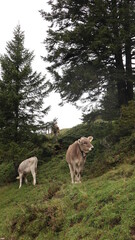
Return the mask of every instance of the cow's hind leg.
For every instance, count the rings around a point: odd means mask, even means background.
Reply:
[[[22,184],[22,182],[23,174],[21,173],[19,173],[19,177],[20,183],[19,188],[21,188]]]
[[[69,164],[68,163],[69,166],[71,178],[71,182],[74,183],[74,172],[72,166]]]
[[[36,172],[35,171],[31,171],[31,173],[33,177],[33,185],[36,185]]]
[[[25,175],[24,179],[26,184],[28,184],[27,176]]]

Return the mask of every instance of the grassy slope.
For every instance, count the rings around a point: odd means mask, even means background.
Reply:
[[[55,156],[48,162],[38,168],[37,184],[34,188],[30,182],[27,187],[25,183],[19,191],[18,186],[18,182],[10,184],[6,186],[0,187],[0,237],[5,237],[6,239],[19,240],[34,240],[32,239],[43,240],[45,239],[50,240],[57,239],[61,240],[66,239],[78,240],[82,239],[97,240],[130,240],[135,239],[135,177],[134,160],[132,155],[132,161],[130,161],[130,156],[128,156],[129,161],[116,166],[107,171],[99,177],[94,177],[90,170],[91,168],[91,164],[88,159],[83,175],[81,184],[71,185],[70,180],[69,170],[65,160],[65,153],[60,154]],[[31,181],[31,176],[29,180]]]

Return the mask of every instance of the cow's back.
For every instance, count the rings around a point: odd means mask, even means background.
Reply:
[[[32,157],[28,159],[29,161],[29,163],[34,164],[36,164],[37,166],[38,161],[37,157],[33,156],[35,157]]]
[[[30,171],[31,168],[35,168],[36,170],[38,161],[37,157],[32,157],[30,158],[25,160],[19,165],[19,169],[18,170],[22,172],[26,172],[26,173]]]

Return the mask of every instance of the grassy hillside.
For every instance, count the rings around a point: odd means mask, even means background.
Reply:
[[[134,168],[135,160],[134,150],[135,144],[135,133],[129,136],[121,139],[112,145],[112,139],[105,141],[108,133],[110,133],[111,125],[96,124],[92,127],[84,124],[71,129],[64,131],[60,137],[55,149],[55,153],[50,158],[38,165],[37,184],[34,188],[31,183],[32,179],[29,175],[29,184],[27,185],[24,183],[21,189],[18,189],[19,184],[17,181],[0,187],[0,238],[11,240],[42,240],[46,239],[49,240],[57,239],[61,240],[65,239],[74,240],[86,239],[91,240],[135,240],[135,166]],[[65,154],[68,144],[83,135],[94,135],[94,150],[88,154],[87,160],[83,174],[81,184],[71,184],[70,176],[68,166],[65,160]]]

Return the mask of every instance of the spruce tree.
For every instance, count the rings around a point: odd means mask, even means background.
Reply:
[[[96,101],[99,97],[102,98],[107,94],[110,87],[115,85],[115,89],[117,98],[116,101],[119,108],[124,104],[133,99],[134,82],[135,78],[134,76],[135,72],[133,63],[135,58],[134,48],[135,44],[135,29],[134,25],[135,19],[135,4],[134,0],[117,0],[110,1],[103,0],[99,1],[87,0],[58,0],[54,1],[50,0],[51,11],[49,12],[42,10],[40,12],[43,18],[50,23],[47,36],[44,42],[48,53],[47,57],[43,60],[50,62],[49,70],[54,76],[55,82],[54,80],[55,89],[60,92],[63,99],[74,103],[85,94],[87,103],[92,100]]]
[[[35,71],[32,70],[32,62],[34,58],[34,53],[30,51],[24,47],[24,40],[25,38],[24,33],[21,28],[18,24],[13,33],[13,39],[7,43],[6,50],[7,53],[0,57],[1,68],[0,91],[0,135],[1,141],[7,143],[12,141],[18,143],[22,141],[29,140],[32,133],[36,132],[41,129],[44,124],[43,117],[49,111],[49,107],[43,109],[43,101],[49,92],[50,91],[50,87],[49,83],[45,80],[45,76],[43,76]]]

